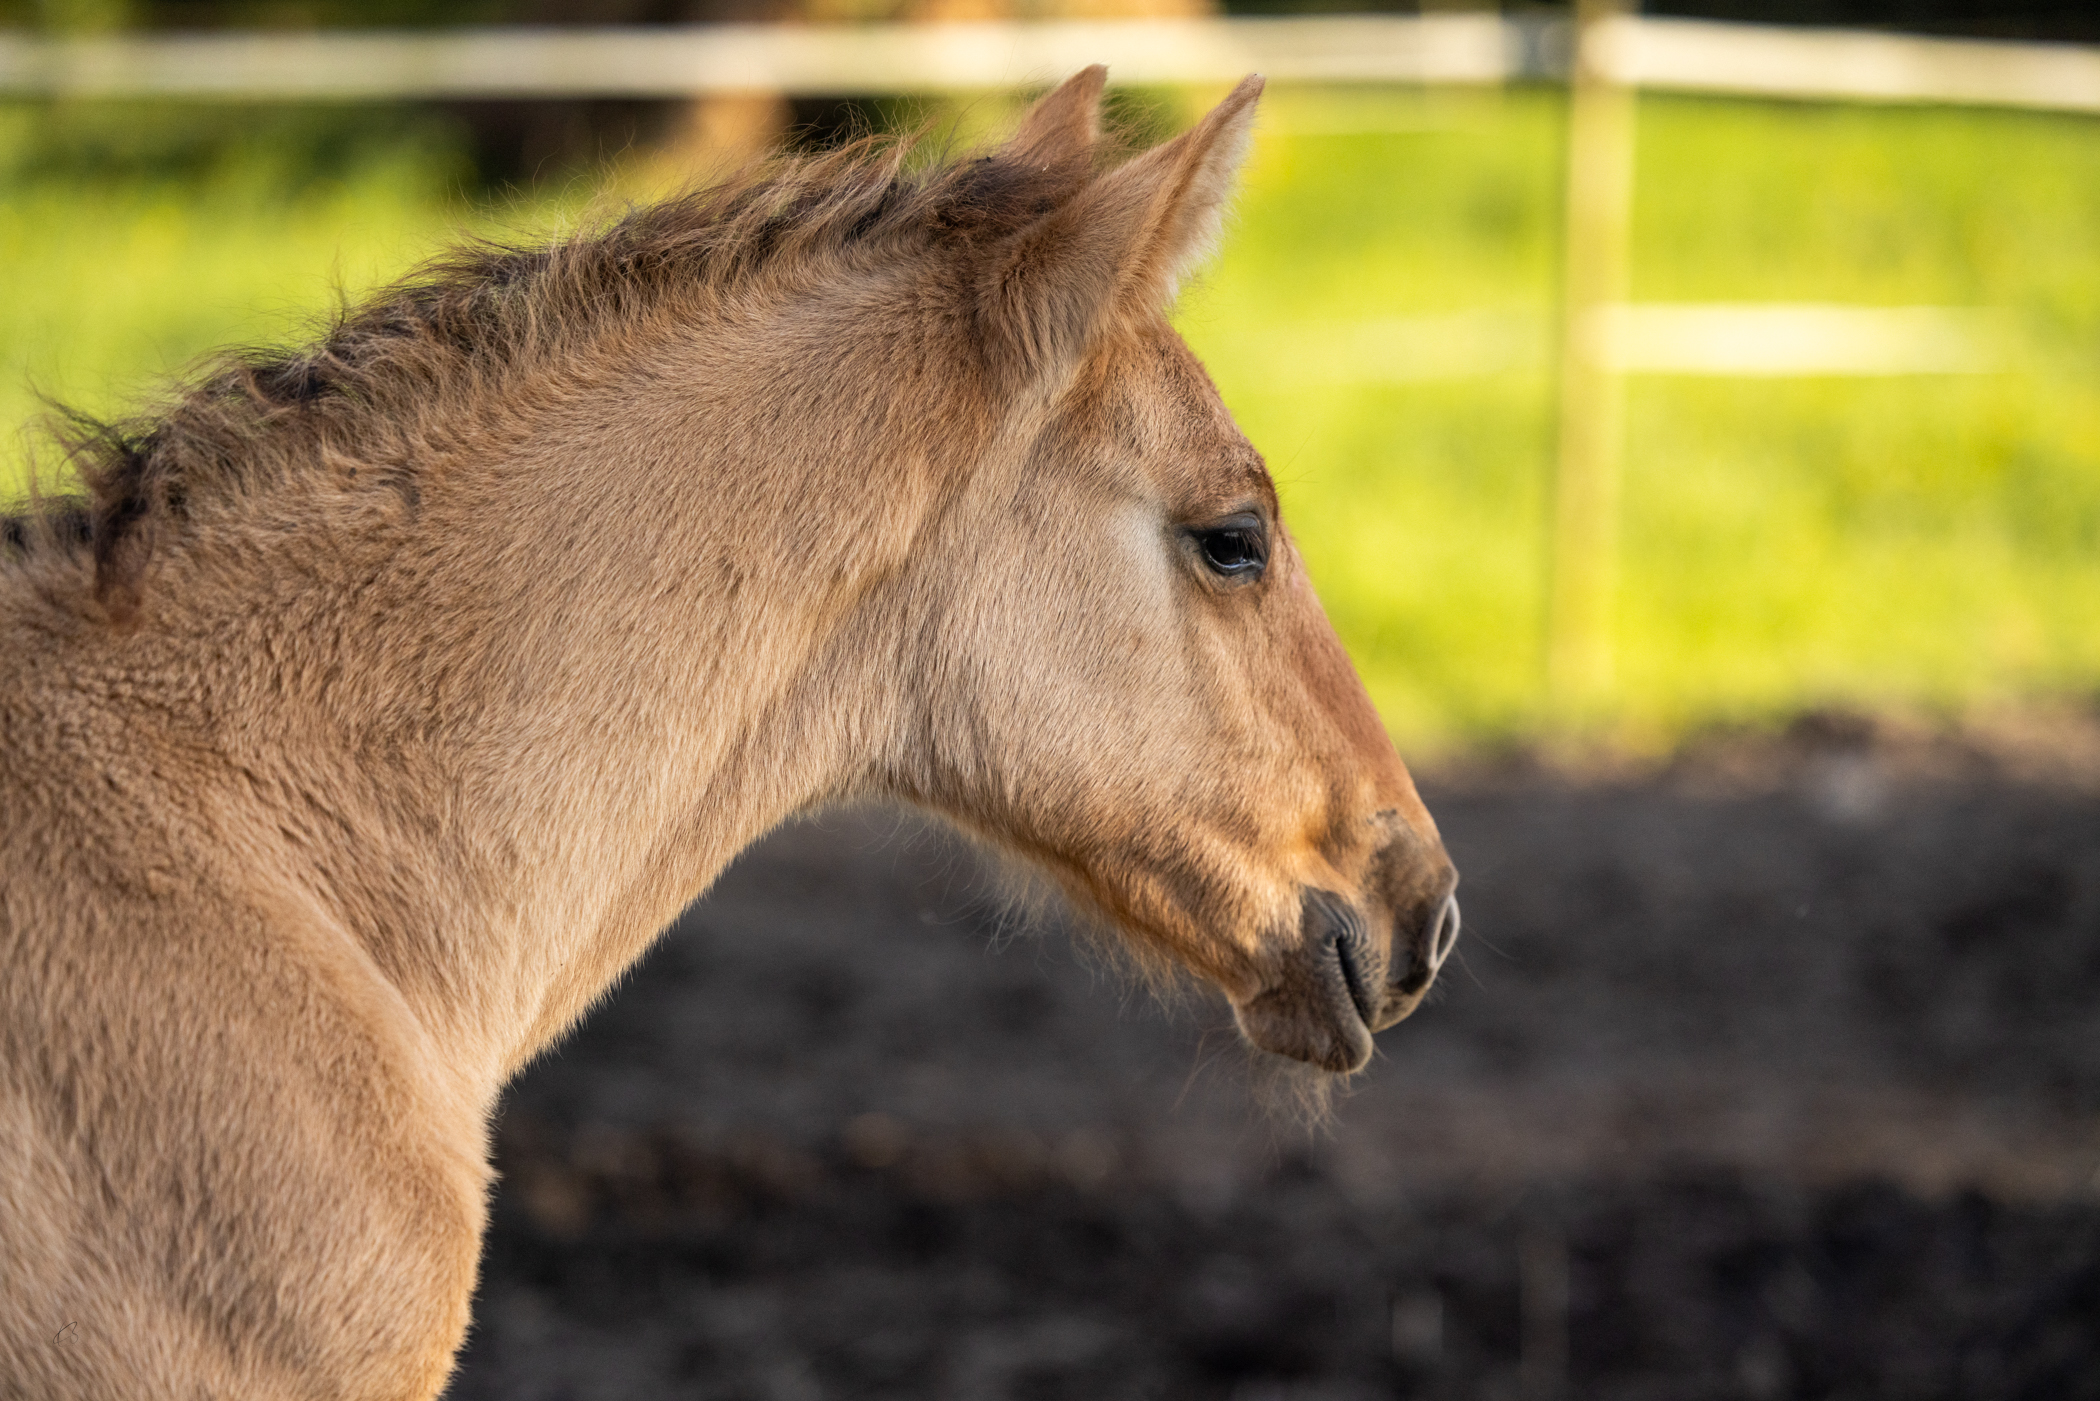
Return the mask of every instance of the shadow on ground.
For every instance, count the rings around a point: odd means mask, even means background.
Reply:
[[[1724,753],[1637,778],[1582,783],[1521,765],[1424,786],[1465,876],[1466,944],[1437,1001],[1381,1038],[1382,1055],[1318,1132],[1263,1110],[1263,1076],[1232,1041],[1224,1007],[1198,994],[1165,1008],[1077,952],[1062,932],[1005,930],[968,851],[895,817],[853,813],[780,833],[745,858],[571,1041],[518,1082],[498,1130],[502,1183],[473,1338],[451,1396],[478,1398],[999,1398],[2100,1397],[2100,796],[2060,776],[1813,730],[1749,756]]]

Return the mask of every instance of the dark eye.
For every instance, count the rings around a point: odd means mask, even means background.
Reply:
[[[1227,578],[1259,577],[1267,563],[1267,544],[1265,534],[1258,522],[1249,521],[1194,531],[1193,535],[1205,563],[1214,573]]]

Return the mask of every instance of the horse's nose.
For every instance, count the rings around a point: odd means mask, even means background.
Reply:
[[[1416,904],[1414,909],[1396,911],[1390,960],[1388,999],[1392,1012],[1403,1016],[1433,981],[1456,944],[1460,930],[1460,909],[1454,893],[1455,875],[1447,874],[1441,890]]]
[[[1439,970],[1456,944],[1461,928],[1461,912],[1455,894],[1446,896],[1436,921],[1429,944],[1429,961],[1433,972]]]

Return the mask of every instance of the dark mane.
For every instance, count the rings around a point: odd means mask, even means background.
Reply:
[[[332,460],[374,465],[412,497],[417,458],[444,435],[442,411],[489,392],[518,369],[537,367],[657,308],[673,295],[725,290],[754,275],[819,269],[845,258],[969,246],[1001,237],[1055,207],[1091,174],[1091,165],[1040,165],[993,154],[943,160],[907,172],[913,141],[870,136],[830,152],[778,159],[728,183],[630,211],[609,226],[538,247],[479,242],[450,251],[339,314],[324,337],[299,349],[234,350],[215,357],[158,414],[112,423],[59,407],[48,424],[62,459],[79,481],[79,494],[37,500],[0,520],[0,563],[85,551],[93,560],[95,597],[120,617],[136,606],[141,574],[162,531],[181,522],[191,502],[232,493]]]

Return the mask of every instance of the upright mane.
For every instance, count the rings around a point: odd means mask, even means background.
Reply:
[[[608,225],[542,246],[479,241],[450,250],[337,314],[326,335],[303,347],[230,350],[211,358],[159,412],[109,422],[60,405],[50,418],[51,435],[80,487],[0,517],[0,562],[16,565],[56,553],[90,554],[95,597],[119,618],[136,608],[144,566],[167,528],[179,526],[193,503],[332,464],[372,468],[413,502],[418,460],[445,440],[459,410],[523,371],[543,369],[605,336],[625,333],[669,309],[728,293],[759,274],[786,280],[945,246],[956,251],[1005,236],[1055,208],[1092,176],[1094,160],[1042,160],[1005,150],[941,159],[907,170],[921,140],[870,136],[822,153],[780,157],[728,182],[634,209]]]

